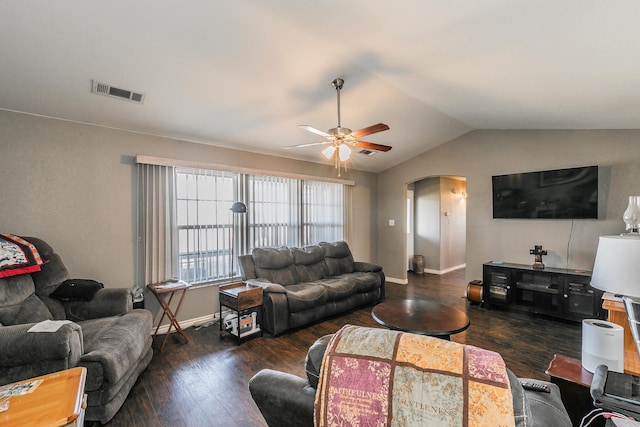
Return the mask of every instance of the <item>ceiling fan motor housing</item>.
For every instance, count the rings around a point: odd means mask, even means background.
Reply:
[[[327,133],[331,135],[339,138],[343,138],[351,134],[352,130],[348,128],[338,126],[338,127],[330,129]]]

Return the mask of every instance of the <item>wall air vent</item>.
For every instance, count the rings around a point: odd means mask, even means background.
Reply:
[[[363,149],[357,152],[360,154],[366,155],[368,156],[372,156],[376,154],[376,152],[371,150],[370,150]]]
[[[92,93],[100,95],[108,96],[131,101],[133,102],[142,103],[144,99],[144,94],[134,92],[129,90],[118,88],[108,84],[102,83],[92,80]]]

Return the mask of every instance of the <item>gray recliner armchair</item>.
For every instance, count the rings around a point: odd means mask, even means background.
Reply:
[[[151,336],[152,314],[146,309],[133,309],[131,290],[127,288],[108,288],[94,289],[89,297],[83,294],[82,283],[76,285],[79,298],[55,299],[51,295],[70,276],[60,258],[46,242],[32,237],[23,238],[33,244],[45,261],[39,272],[0,278],[0,385],[78,366],[87,368],[85,392],[88,396],[85,420],[107,423],[120,408],[138,377],[152,359]],[[48,320],[69,320],[54,332],[28,332],[35,324]]]
[[[314,425],[314,405],[321,376],[321,367],[326,350],[333,335],[327,335],[320,338],[309,348],[305,361],[306,379],[287,373],[268,369],[260,370],[249,382],[249,389],[252,397],[269,427],[301,427]],[[513,402],[514,422],[515,427],[571,427],[571,421],[561,400],[560,392],[556,384],[530,379],[520,379],[507,369]],[[524,382],[542,384],[548,388],[548,392],[525,389],[522,384]]]

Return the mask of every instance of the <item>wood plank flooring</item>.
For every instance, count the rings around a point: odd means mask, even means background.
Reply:
[[[229,338],[219,339],[218,324],[198,330],[191,328],[185,330],[191,340],[190,344],[183,344],[181,338],[172,333],[162,353],[156,352],[164,336],[157,336],[154,345],[155,353],[151,364],[138,380],[120,411],[106,426],[128,426],[197,427],[210,426],[262,426],[266,425],[250,396],[247,385],[250,378],[261,369],[268,368],[287,372],[304,377],[303,363],[308,347],[319,337],[336,331],[346,324],[380,327],[371,317],[371,306],[348,313],[275,338],[268,336],[253,338],[239,346]],[[409,285],[387,284],[387,299],[400,299],[409,297],[430,298],[466,312],[472,324],[466,331],[452,336],[452,341],[473,345],[499,352],[510,369],[518,376],[549,380],[544,372],[556,352],[580,359],[581,347],[581,325],[577,322],[570,322],[512,311],[487,310],[464,299],[466,285],[464,269],[439,276],[430,274],[417,275],[409,273]]]

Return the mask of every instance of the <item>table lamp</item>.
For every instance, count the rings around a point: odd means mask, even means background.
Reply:
[[[611,293],[622,298],[624,303],[633,337],[639,354],[640,354],[640,235],[624,234],[615,236],[600,236],[591,282],[592,287]]]
[[[640,355],[640,237],[636,232],[614,236],[600,236],[592,277],[591,285],[595,288],[610,292],[622,298],[628,318],[628,322],[637,350]],[[590,390],[595,406],[605,410],[624,414],[637,419],[640,418],[640,382],[637,376],[609,371],[606,365],[598,365],[595,370]]]

